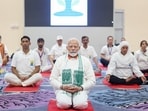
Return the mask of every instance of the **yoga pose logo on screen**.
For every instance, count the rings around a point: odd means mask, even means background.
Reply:
[[[64,6],[65,4],[65,8],[64,11],[62,11],[54,13],[54,15],[59,16],[82,16],[83,14],[84,13],[78,12],[73,10],[72,7],[73,6],[78,4],[80,0],[65,0],[65,3],[64,0],[57,0],[59,5],[63,5]]]

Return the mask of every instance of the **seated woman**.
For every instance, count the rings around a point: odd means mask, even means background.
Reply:
[[[127,41],[122,41],[120,44],[120,51],[115,53],[112,57],[109,64],[108,69],[106,73],[107,74],[106,77],[107,81],[108,81],[113,84],[139,84],[139,85],[143,83],[145,83],[146,79],[142,72],[140,70],[137,64],[136,58],[133,55],[129,50],[129,45]]]
[[[140,43],[140,50],[138,50],[135,52],[135,56],[138,63],[138,65],[142,73],[143,71],[144,75],[146,73],[148,73],[148,47],[147,49],[148,44],[146,40],[142,40]]]

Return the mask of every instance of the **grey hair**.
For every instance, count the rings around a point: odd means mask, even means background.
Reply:
[[[67,41],[67,45],[72,41],[76,41],[80,47],[80,41],[76,38],[71,38]]]

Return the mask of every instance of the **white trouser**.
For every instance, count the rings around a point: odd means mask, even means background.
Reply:
[[[60,91],[62,90],[58,91],[56,94],[57,106],[58,107],[62,109],[66,109],[70,108],[73,104],[73,108],[78,109],[84,109],[88,107],[88,100],[87,102],[88,97],[87,93],[85,91],[81,91],[77,93],[74,94],[68,93],[64,91]]]
[[[41,72],[45,72],[51,70],[52,66],[53,65],[47,65],[46,66],[42,66],[40,67],[41,71]]]
[[[28,79],[22,82],[16,75],[11,73],[7,73],[4,78],[5,81],[13,85],[18,86],[28,86],[36,83],[41,80],[42,80],[42,75],[39,73],[35,74]]]

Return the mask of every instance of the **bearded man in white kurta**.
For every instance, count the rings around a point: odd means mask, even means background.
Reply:
[[[67,46],[68,52],[69,53],[58,58],[53,68],[50,78],[50,82],[53,87],[54,87],[56,96],[57,103],[57,107],[61,108],[62,109],[74,108],[75,109],[83,109],[87,108],[88,104],[88,93],[91,87],[92,88],[95,84],[96,80],[95,79],[95,75],[91,64],[88,58],[85,57],[77,54],[80,48],[79,42],[77,39],[73,38],[69,40]]]
[[[127,41],[122,41],[120,44],[120,51],[115,53],[116,54],[113,54],[109,64],[108,67],[108,69],[106,73],[107,74],[106,78],[110,83],[115,84],[141,84],[145,82],[146,80],[145,76],[143,74],[140,70],[137,63],[136,59],[133,55],[129,50],[129,45]]]

